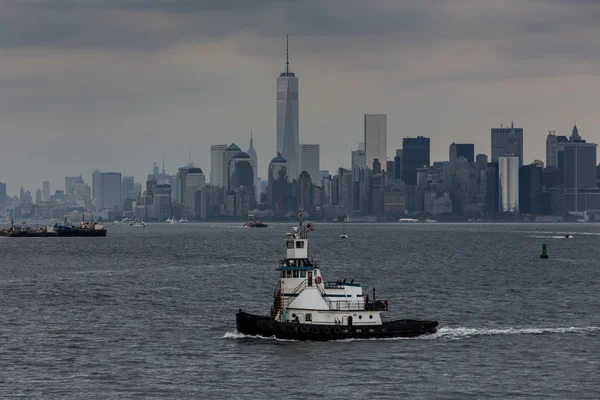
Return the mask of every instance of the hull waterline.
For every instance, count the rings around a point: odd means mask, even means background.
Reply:
[[[243,334],[255,336],[272,337],[283,339],[320,341],[350,339],[370,339],[379,338],[412,337],[436,333],[438,321],[404,320],[385,322],[381,325],[333,325],[311,324],[287,322],[283,323],[266,316],[253,315],[240,310],[236,315],[237,331]]]

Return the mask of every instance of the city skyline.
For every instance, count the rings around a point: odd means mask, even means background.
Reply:
[[[260,169],[257,174],[265,179],[269,160],[275,155],[275,128],[273,77],[280,73],[286,32],[293,41],[293,70],[303,77],[300,119],[303,143],[320,143],[322,170],[351,165],[349,151],[338,144],[361,142],[363,114],[372,112],[388,114],[388,157],[393,157],[404,137],[431,137],[431,160],[447,160],[448,142],[475,143],[475,152],[490,155],[489,129],[514,122],[524,130],[524,164],[546,157],[538,144],[550,129],[567,136],[575,120],[590,142],[600,142],[594,105],[600,82],[594,70],[596,25],[599,9],[596,4],[538,0],[532,8],[521,7],[520,1],[505,1],[500,5],[465,2],[445,2],[439,8],[420,3],[410,6],[380,2],[375,8],[356,1],[341,15],[332,3],[303,5],[260,2],[229,13],[228,2],[206,9],[200,4],[147,2],[149,8],[137,10],[115,4],[71,5],[68,13],[60,3],[10,3],[0,17],[6,33],[0,40],[0,77],[4,85],[0,95],[0,115],[5,139],[0,151],[0,168],[13,172],[2,177],[13,195],[22,185],[34,193],[46,180],[59,189],[65,176],[82,175],[87,183],[93,170],[118,171],[142,181],[164,152],[169,173],[186,164],[190,150],[196,166],[210,174],[210,144],[227,142],[246,147],[248,130],[252,128]],[[250,25],[243,35],[234,26],[243,22]],[[554,21],[568,28],[547,32]],[[145,14],[155,17],[151,23],[138,24]],[[44,20],[44,28],[23,21]],[[561,103],[553,100],[557,92],[563,95]],[[108,36],[102,26],[114,26]],[[83,26],[75,22],[86,19],[92,22]],[[315,22],[314,15],[325,17]]]

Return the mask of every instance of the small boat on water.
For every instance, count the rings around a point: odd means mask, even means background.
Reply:
[[[374,288],[372,298],[363,293],[360,285],[351,280],[324,281],[319,263],[310,256],[308,245],[308,233],[314,229],[310,224],[304,226],[300,214],[300,224],[287,234],[285,239],[286,257],[281,261],[278,269],[279,279],[273,295],[273,305],[267,315],[250,314],[240,309],[236,315],[236,323],[238,332],[249,335],[287,339],[321,341],[354,338],[366,339],[372,338],[410,337],[437,332],[438,321],[404,319],[389,321],[382,320],[382,313],[388,311],[388,300],[377,300]]]
[[[254,228],[267,227],[268,225],[263,223],[259,221],[254,219],[254,215],[252,214],[248,214],[248,223],[247,221],[244,225],[245,228]]]
[[[170,224],[176,224],[177,222],[177,221],[174,216],[170,218],[165,219],[167,220],[165,221]]]
[[[348,236],[345,232],[345,223],[344,221],[343,230],[343,231],[341,235],[340,236],[341,239],[347,239],[348,237]]]
[[[188,223],[189,221],[184,217],[182,218],[177,222],[180,223]]]

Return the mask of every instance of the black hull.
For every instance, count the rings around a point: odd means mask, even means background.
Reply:
[[[26,232],[22,231],[24,232],[0,232],[0,236],[7,237],[54,237],[58,235],[54,232]]]
[[[249,314],[240,310],[236,315],[237,330],[241,333],[254,336],[273,337],[283,339],[321,341],[348,339],[368,339],[379,338],[412,337],[435,333],[438,325],[438,321],[400,320],[385,322],[381,325],[328,325],[293,323],[283,323],[266,316],[261,316]]]
[[[85,230],[75,229],[73,230],[58,230],[57,235],[61,237],[71,237],[75,236],[82,237],[104,237],[107,235],[107,231],[105,229],[99,230],[95,230],[87,229]]]

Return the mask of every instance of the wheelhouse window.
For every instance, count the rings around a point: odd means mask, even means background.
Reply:
[[[306,271],[300,271],[300,277],[305,278],[306,276]]]
[[[308,322],[312,321],[312,315],[311,313],[307,313],[306,315],[305,313],[305,321],[310,321]]]
[[[295,270],[294,272],[293,270],[293,276],[294,278],[298,278],[299,276],[299,271]]]
[[[299,249],[305,248],[304,247],[304,242],[302,241],[297,241],[296,244],[296,248]]]
[[[285,271],[282,271],[281,274],[281,278],[285,278]]]
[[[286,274],[287,278],[291,278],[292,276],[292,271],[288,271],[290,270],[286,271]]]
[[[286,245],[287,249],[293,249],[294,247],[294,245],[293,241],[286,241]]]

